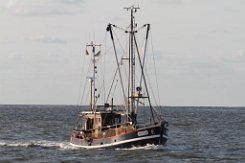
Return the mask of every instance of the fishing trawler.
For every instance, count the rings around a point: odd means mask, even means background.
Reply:
[[[163,115],[157,112],[156,106],[153,106],[151,99],[146,76],[145,71],[146,50],[149,32],[150,28],[150,24],[144,24],[141,28],[137,28],[137,25],[135,21],[135,13],[141,8],[133,6],[131,6],[124,9],[130,12],[130,25],[125,29],[109,23],[106,29],[110,36],[112,42],[113,52],[115,56],[116,64],[116,72],[113,79],[112,84],[115,83],[116,76],[121,86],[120,90],[122,98],[122,104],[120,105],[114,104],[114,98],[121,97],[117,94],[116,96],[106,100],[101,106],[97,104],[99,96],[96,86],[97,62],[97,58],[100,54],[100,50],[96,51],[101,45],[92,42],[86,45],[88,48],[92,49],[92,66],[93,68],[91,77],[89,77],[90,97],[90,103],[87,108],[87,111],[84,111],[79,114],[77,123],[72,132],[70,143],[74,146],[88,149],[110,147],[123,147],[143,146],[149,144],[162,145],[166,143],[167,139],[168,122],[164,120]],[[113,32],[114,29],[124,30],[124,33],[129,36],[127,58],[120,58],[125,62],[127,62],[127,67],[126,71],[129,75],[122,75],[122,66],[116,47],[116,43]],[[146,33],[144,39],[144,46],[143,51],[141,54],[136,39],[136,35],[140,29],[146,29]],[[146,115],[137,116],[141,110],[145,110]],[[88,49],[85,54],[89,55]],[[110,93],[113,86],[111,86],[109,92]],[[136,73],[138,69],[137,78],[136,80]],[[122,78],[126,76],[126,81]],[[138,66],[136,69],[136,62]]]

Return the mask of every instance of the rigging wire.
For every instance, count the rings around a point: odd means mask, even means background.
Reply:
[[[105,52],[103,58],[103,71],[104,69],[103,78],[103,91],[104,89],[103,94],[103,101],[105,104],[106,100],[105,97],[106,99],[106,88],[105,84],[106,74],[106,57],[107,53],[106,55],[107,43],[107,39],[108,33],[109,32],[105,31],[104,40],[105,41],[103,41],[105,46],[104,47],[105,49],[104,50]]]
[[[156,66],[155,55],[154,51],[153,42],[152,35],[150,34],[151,41],[152,53],[153,54],[152,57],[153,55],[154,68],[155,77],[157,89],[158,97],[158,103],[160,107],[161,104],[160,98],[159,85],[157,73]]]
[[[126,54],[126,53],[123,47],[122,46],[122,45],[119,39],[114,31],[113,30],[113,35],[114,35],[117,41],[117,42],[122,50],[123,51],[123,55],[122,56]]]
[[[82,96],[81,92],[82,94],[82,84],[83,83],[79,82],[79,92],[78,99],[77,100],[79,105],[81,105],[82,100],[81,96]],[[83,63],[85,62],[85,56],[87,55],[83,55],[82,60],[81,67],[82,67],[87,64]],[[82,80],[85,69],[82,68],[83,71],[81,71],[80,80],[81,82]]]
[[[125,74],[127,78],[127,71],[126,66],[121,66],[123,65],[122,62],[124,59],[127,59],[127,53],[123,47],[121,43],[121,41],[124,37],[121,36],[125,36],[125,31],[124,29],[124,32],[118,37],[116,33],[117,32],[112,31],[113,33],[113,37],[114,35],[116,39],[114,39],[118,42],[116,43],[120,45],[119,46],[122,52],[120,64],[120,68],[124,70],[124,76]],[[127,47],[127,41],[126,37],[125,37],[126,41],[125,47],[126,45]],[[123,58],[123,56],[126,56],[126,58]],[[117,69],[118,71],[118,68]]]
[[[148,82],[150,89],[151,92],[150,92],[153,97],[153,99],[157,106],[157,100],[155,99],[157,99],[154,93],[154,90],[152,84],[150,80],[148,80]],[[160,115],[157,113],[160,113],[159,107],[155,108],[157,107],[152,107],[154,112],[156,116],[159,120],[161,119]],[[146,73],[145,74],[147,79],[150,79],[148,74],[146,70]]]
[[[106,99],[107,92],[106,94],[106,89],[105,82],[107,69],[106,64],[107,66],[106,61],[106,57],[109,53],[109,52],[113,47],[114,46],[110,46],[108,49],[107,45],[107,41],[108,33],[106,30],[104,38],[104,42],[103,40],[105,47],[104,45],[105,49],[104,47],[104,53],[102,63],[103,61],[103,67],[104,71],[103,76],[102,83],[104,91],[103,90],[104,96],[103,94],[104,99],[104,103],[109,100]],[[115,37],[120,46],[121,49],[124,50],[122,47],[121,43],[120,42],[121,39],[123,38],[124,34],[123,32],[120,36],[119,34],[119,37],[113,32],[115,35]],[[101,60],[99,60],[98,62],[99,64]],[[125,53],[125,51],[122,52]]]
[[[126,36],[128,35],[125,35],[125,29],[122,34],[122,35],[119,39],[119,36],[118,38],[116,32],[113,31],[113,35],[114,35],[117,41],[117,42],[122,50],[123,52],[123,54],[121,56],[121,60],[120,65],[121,63],[120,67],[123,69],[124,73],[123,75],[125,75],[126,79],[128,79],[128,75],[129,75],[127,72],[127,66],[123,66],[123,60],[125,60],[129,59],[127,55],[127,52],[123,49],[127,49],[128,41],[127,37]],[[124,38],[122,36],[125,36],[125,48],[123,48],[123,47],[120,40]],[[130,85],[128,84],[127,84],[128,86]],[[129,97],[129,92],[128,95]],[[125,59],[124,57],[125,55]],[[122,31],[122,28],[121,29]]]
[[[105,48],[105,55],[109,54],[108,53],[108,50],[109,52],[112,48],[113,50],[113,46],[112,44],[109,48]],[[124,33],[122,33],[118,38],[117,36],[117,40],[120,40],[123,35],[124,37]],[[106,39],[107,37],[108,34],[107,33],[109,32],[106,32]],[[115,34],[114,31],[113,34]],[[105,40],[105,42],[106,42],[106,41]]]
[[[90,71],[92,63],[90,62],[89,66],[87,70],[87,71],[86,75],[85,78],[84,82],[85,80],[83,89],[82,93],[83,92],[81,100],[81,105],[83,102],[83,101],[85,94],[85,89],[87,88],[88,80],[87,79],[88,75],[91,70]],[[87,100],[88,96],[86,96],[86,98],[84,102],[84,104]],[[87,93],[86,92],[86,94],[87,94]]]
[[[112,96],[113,98],[118,84],[118,80],[117,78],[115,85],[114,90],[112,94]]]
[[[107,97],[106,102],[107,103],[112,89],[114,83],[118,70],[119,69],[117,69],[114,75],[113,80],[111,84],[111,86]]]

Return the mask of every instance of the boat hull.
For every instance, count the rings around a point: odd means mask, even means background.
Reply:
[[[99,148],[113,147],[126,148],[136,146],[144,146],[147,144],[163,145],[166,143],[167,139],[167,128],[159,126],[155,126],[153,127],[141,128],[136,130],[136,131],[128,133],[125,133],[111,137],[107,137],[98,139],[85,139],[77,138],[72,136],[71,139],[70,143],[74,146],[88,149]]]

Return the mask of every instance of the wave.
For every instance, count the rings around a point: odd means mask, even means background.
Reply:
[[[13,147],[36,147],[51,148],[55,148],[63,150],[74,150],[79,148],[75,147],[71,146],[69,142],[50,141],[44,140],[38,140],[22,141],[6,141],[0,140],[0,146]]]
[[[164,149],[168,151],[184,151],[193,149],[194,148],[190,145],[166,145]]]

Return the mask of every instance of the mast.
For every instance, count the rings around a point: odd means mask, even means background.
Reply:
[[[92,77],[88,77],[90,78],[90,83],[91,85],[90,90],[91,88],[90,103],[90,107],[91,111],[96,112],[96,97],[97,99],[96,92],[97,91],[96,84],[96,76],[97,72],[96,57],[100,55],[100,49],[97,53],[96,51],[96,47],[101,47],[101,44],[94,44],[92,41],[91,43],[86,45],[86,54],[89,55],[89,53],[87,49],[89,47],[93,48],[92,49],[92,54],[91,58],[92,56],[93,70]]]
[[[141,89],[142,78],[144,83],[147,95],[146,97],[140,97],[141,98],[147,98],[149,103],[153,121],[155,124],[155,119],[153,113],[153,109],[149,95],[149,93],[145,77],[144,73],[144,69],[146,52],[147,45],[149,32],[150,28],[150,24],[146,24],[142,27],[147,27],[145,42],[144,50],[143,55],[143,61],[141,60],[135,35],[137,32],[138,31],[134,29],[138,26],[137,25],[135,22],[134,13],[136,13],[138,9],[141,9],[138,7],[131,6],[131,7],[124,8],[127,10],[130,10],[131,15],[130,28],[129,35],[130,33],[129,58],[129,69],[131,74],[129,75],[131,78],[131,82],[129,87],[131,87],[131,94],[129,97],[129,101],[131,102],[130,109],[131,119],[133,123],[137,123],[133,120],[137,117],[134,117],[136,113],[136,110],[138,106],[138,103],[139,101],[136,103],[136,98],[140,98],[134,95],[136,94],[135,90],[137,90],[139,92],[140,92],[142,88]],[[136,89],[135,85],[135,58],[137,52],[139,60],[141,72],[140,86]],[[136,47],[136,51],[135,49],[134,47]],[[137,106],[136,105],[134,104],[137,104]]]
[[[134,113],[135,111],[135,100],[134,96],[135,92],[135,60],[134,43],[134,36],[136,31],[135,30],[136,26],[135,22],[134,13],[136,13],[138,9],[141,9],[138,7],[131,6],[129,7],[125,7],[124,9],[128,10],[126,11],[130,10],[130,23],[129,40],[130,38],[129,45],[129,78],[130,76],[129,88],[131,89],[129,97],[130,107],[129,109],[130,113]]]

